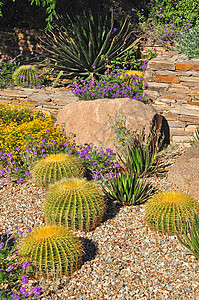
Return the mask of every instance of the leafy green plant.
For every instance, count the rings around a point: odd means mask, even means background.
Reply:
[[[197,259],[199,259],[199,217],[197,213],[196,213],[192,224],[188,218],[187,221],[182,227],[182,233],[180,234],[177,233],[178,241],[179,239],[180,243],[190,250]]]
[[[188,217],[190,222],[192,225],[195,212],[199,211],[198,210],[198,202],[188,194],[182,192],[172,191],[167,192],[162,192],[155,195],[151,198],[149,200],[146,204],[145,211],[145,215],[146,221],[150,227],[161,232],[171,234],[176,234],[176,232],[180,233],[182,232],[182,228],[186,223]]]
[[[142,180],[138,179],[138,176],[127,170],[119,172],[115,177],[114,177],[107,184],[104,188],[104,191],[108,198],[115,202],[117,202],[123,205],[135,205],[140,204],[146,201],[147,198],[151,195],[153,190],[147,183]]]
[[[194,140],[190,141],[191,146],[192,145],[199,141],[199,126],[198,126],[194,134],[193,135],[193,139]]]
[[[188,56],[188,58],[192,58],[194,57],[198,58],[199,56],[199,25],[197,26],[196,26],[183,33],[181,33],[181,36],[176,40],[178,44],[177,45],[177,49]]]
[[[40,186],[45,188],[49,186],[49,184],[56,183],[54,182],[59,181],[63,178],[66,177],[82,177],[84,173],[84,168],[80,160],[76,157],[75,156],[62,153],[58,154],[52,154],[40,160],[34,165],[32,173],[33,180],[34,180],[36,184]]]
[[[72,231],[62,226],[46,226],[35,229],[31,232],[26,238],[22,239],[18,246],[20,256],[22,261],[30,260],[31,264],[31,268],[33,272],[35,277],[51,278],[65,276],[69,276],[80,267],[82,258],[82,246],[79,238],[74,235]]]
[[[41,86],[44,81],[44,77],[41,72],[36,66],[32,65],[22,65],[15,70],[13,74],[13,80],[15,85],[24,86],[28,86],[29,88],[30,84],[32,87],[41,87]]]
[[[46,53],[46,57],[48,62],[48,66],[52,67],[56,72],[63,71],[66,77],[73,78],[77,76],[86,77],[95,73],[103,73],[106,69],[107,62],[113,60],[117,57],[125,57],[127,52],[134,48],[138,41],[133,41],[133,33],[128,30],[129,19],[127,17],[116,29],[114,21],[113,12],[105,15],[90,11],[89,12],[85,12],[73,19],[68,16],[68,19],[70,26],[59,28],[61,27],[56,26],[54,31],[47,35],[43,47]]]
[[[44,204],[45,217],[47,224],[58,224],[63,225],[74,230],[89,231],[95,228],[100,222],[104,214],[105,208],[105,203],[103,195],[99,188],[95,184],[84,179],[72,178],[68,179],[64,179],[60,182],[58,182],[53,185],[51,185]]]

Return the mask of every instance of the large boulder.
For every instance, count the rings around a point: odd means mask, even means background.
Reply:
[[[161,129],[163,119],[152,106],[145,104],[139,101],[126,98],[122,98],[118,99],[101,99],[90,101],[80,101],[68,104],[59,111],[57,117],[57,124],[64,125],[64,132],[67,137],[72,133],[75,134],[75,140],[77,144],[92,144],[98,147],[109,148],[114,149],[114,140],[116,136],[112,127],[110,119],[114,123],[116,119],[116,115],[123,120],[125,120],[125,127],[132,130],[141,130],[141,128],[145,128],[147,134],[148,134],[152,126],[156,126]]]
[[[168,173],[168,180],[177,188],[192,195],[195,199],[199,200],[199,142],[198,142],[186,150],[177,160],[171,168]]]

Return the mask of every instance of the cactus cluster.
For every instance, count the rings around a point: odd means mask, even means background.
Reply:
[[[78,237],[77,237],[68,229],[62,226],[45,226],[36,229],[31,232],[28,236],[21,241],[19,249],[19,253],[21,257],[22,261],[30,260],[33,272],[36,277],[51,278],[65,276],[69,276],[80,267],[83,253],[81,243]]]
[[[32,177],[36,184],[46,189],[49,185],[61,180],[62,178],[67,177],[82,177],[84,173],[84,168],[80,160],[74,156],[67,154],[52,154],[43,159],[39,160],[35,165],[32,172]]]
[[[195,212],[197,212],[199,207],[198,206],[198,202],[188,194],[182,192],[172,191],[167,192],[162,192],[157,194],[150,198],[146,204],[145,211],[145,215],[146,221],[150,227],[161,232],[170,234],[174,234],[177,232],[181,233],[183,227],[186,223],[188,219],[191,223],[194,218]]]
[[[30,83],[32,87],[33,86],[41,85],[44,81],[44,79],[42,75],[41,76],[41,72],[36,66],[32,65],[22,65],[15,70],[12,76],[15,85],[24,86],[28,86]]]
[[[73,178],[68,178],[56,183],[50,187],[44,205],[46,224],[59,224],[68,227],[73,230],[89,231],[95,228],[100,222],[104,214],[105,206],[105,202],[102,193],[99,189],[94,183],[90,182],[85,179]]]

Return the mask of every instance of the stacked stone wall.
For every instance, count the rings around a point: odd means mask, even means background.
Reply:
[[[19,55],[20,51],[23,51],[23,55],[28,59],[29,59],[32,53],[40,51],[40,47],[41,43],[39,37],[42,37],[42,33],[37,30],[33,29],[29,30],[23,29],[11,29],[1,28],[0,31],[0,41],[1,39],[0,48],[0,54],[1,58],[10,57],[14,58],[15,56]]]
[[[162,114],[166,119],[170,128],[170,141],[177,143],[187,143],[193,139],[193,134],[199,124],[199,59],[188,59],[186,55],[173,51],[163,55],[160,55],[150,61],[148,64],[144,79],[145,87],[145,92],[147,95],[147,99],[152,102],[152,104],[158,112]]]

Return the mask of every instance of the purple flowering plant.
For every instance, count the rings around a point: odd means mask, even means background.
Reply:
[[[109,68],[104,75],[99,74],[95,77],[89,77],[85,79],[75,80],[71,86],[71,91],[82,100],[108,99],[121,98],[128,98],[137,100],[142,101],[144,100],[142,94],[143,78],[132,77],[132,84],[127,85],[127,81],[119,77],[123,73],[119,70],[110,71]]]
[[[5,288],[0,293],[0,299],[8,299],[6,300],[15,299],[26,299],[27,297],[31,297],[27,299],[37,299],[37,296],[42,293],[42,288],[38,286],[33,286],[31,294],[27,292],[26,287],[29,281],[26,275],[27,270],[29,275],[31,272],[31,262],[29,261],[23,262],[22,264],[18,262],[17,256],[16,245],[24,232],[20,231],[15,235],[12,230],[8,230],[6,226],[4,230],[0,235],[0,286],[3,284]],[[28,230],[27,233],[28,235],[31,230]],[[14,227],[17,228],[17,226]]]

